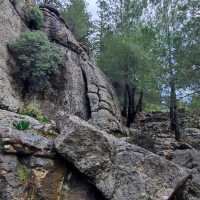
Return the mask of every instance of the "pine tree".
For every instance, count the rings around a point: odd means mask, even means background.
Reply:
[[[83,0],[70,0],[66,6],[66,7],[61,10],[61,14],[66,22],[70,28],[70,29],[74,34],[77,39],[82,42],[88,43],[90,32],[91,34],[91,24],[90,17],[87,11],[86,4],[87,3]]]

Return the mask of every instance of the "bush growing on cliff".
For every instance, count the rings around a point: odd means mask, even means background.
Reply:
[[[16,79],[22,81],[24,88],[24,92],[44,92],[50,84],[50,78],[56,75],[56,71],[62,64],[62,55],[57,47],[52,43],[48,39],[46,35],[43,32],[37,31],[35,32],[27,32],[23,33],[19,39],[15,42],[9,45],[9,47],[16,61],[17,66]]]
[[[36,30],[40,29],[42,27],[44,19],[42,11],[40,10],[38,6],[35,6],[31,7],[31,6],[27,8],[25,14],[26,12],[26,21],[29,27],[30,28]]]
[[[35,106],[32,104],[30,104],[26,106],[20,111],[21,114],[26,115],[27,115],[34,118],[43,123],[48,123],[49,121],[47,117]]]

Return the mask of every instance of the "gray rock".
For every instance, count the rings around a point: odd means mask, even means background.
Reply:
[[[0,16],[0,108],[4,108],[17,111],[16,110],[20,107],[21,103],[20,96],[18,92],[20,90],[16,90],[16,85],[13,80],[11,74],[14,70],[15,65],[12,61],[12,59],[8,51],[7,47],[8,43],[14,40],[19,37],[21,33],[25,28],[25,27],[23,23],[15,10],[9,0],[5,0],[0,2],[0,11],[1,9]]]
[[[85,177],[75,170],[71,170],[67,168],[66,171],[63,184],[62,191],[61,199],[64,200],[105,200],[105,198],[96,190],[94,186],[89,183]]]
[[[57,42],[59,47],[65,56],[65,62],[63,70],[59,79],[53,83],[59,88],[59,92],[54,90],[43,100],[37,97],[33,98],[31,95],[27,100],[29,103],[32,99],[39,104],[44,113],[52,118],[54,117],[56,112],[63,112],[78,116],[85,120],[90,120],[90,122],[102,129],[111,132],[123,132],[121,124],[121,117],[119,103],[113,88],[111,84],[100,70],[95,66],[90,63],[89,58],[84,49],[80,45],[66,25],[57,13],[52,11],[49,7],[43,7],[42,10],[44,14],[45,22],[44,21],[43,31],[46,32],[50,39]]]
[[[26,156],[22,156],[3,154],[0,151],[0,200],[25,200],[29,199],[36,200],[40,199],[51,200],[105,200],[101,196],[90,183],[88,183],[84,176],[77,172],[72,169],[66,163],[59,159],[51,159],[43,157]]]
[[[118,200],[142,200],[146,199],[161,200],[168,200],[178,186],[182,185],[188,177],[187,172],[182,168],[146,150],[134,145],[129,144],[108,134],[97,129],[91,125],[75,116],[61,116],[58,124],[61,134],[56,138],[55,143],[56,150],[66,159],[74,164],[77,169],[82,173],[88,176],[90,180],[103,194],[107,199]]]
[[[0,153],[0,199],[3,200],[17,200],[23,192],[23,188],[21,185],[21,183],[17,172],[19,171],[17,170],[18,164],[18,160],[16,156],[14,155],[4,155]]]
[[[184,187],[181,188],[181,190],[179,190],[175,196],[176,196],[176,198],[183,200],[199,200],[200,198],[200,152],[197,151],[193,149],[189,149],[187,150],[178,150],[173,153],[173,162],[179,164],[179,165],[187,168],[192,170],[192,178],[186,183]]]
[[[94,187],[88,183],[86,178],[77,171],[75,171],[59,157],[55,155],[53,140],[39,135],[44,125],[32,118],[27,116],[21,115],[11,112],[0,110],[0,200],[16,200],[29,199],[36,200],[40,199],[51,200],[56,200],[60,199],[63,200],[67,199],[74,200],[103,200],[103,198],[98,198],[99,195]],[[28,120],[30,123],[30,129],[21,131],[14,129],[13,125],[13,121],[19,121],[22,120]]]
[[[64,66],[52,82],[52,88],[50,86],[43,99],[40,94],[26,94],[26,98],[22,99],[20,86],[14,82],[11,72],[15,73],[15,64],[7,50],[7,44],[12,41],[18,38],[23,31],[28,30],[23,22],[24,18],[23,9],[26,6],[24,0],[19,4],[14,0],[10,2],[9,0],[5,0],[0,5],[1,12],[0,15],[0,39],[1,43],[0,50],[0,108],[16,111],[25,104],[33,103],[38,105],[45,114],[52,119],[54,119],[57,112],[63,112],[78,116],[85,120],[89,120],[100,128],[112,132],[123,132],[121,125],[121,118],[119,104],[112,86],[103,73],[95,66],[91,64],[88,56],[85,50],[74,37],[73,35],[57,12],[53,9],[49,7],[41,7],[44,14],[44,25],[42,29],[49,37],[51,40],[55,41],[59,48],[64,55]]]
[[[185,141],[192,146],[193,146],[193,148],[200,150],[200,129],[194,128],[185,128],[183,135],[183,137],[184,141]]]
[[[90,122],[94,125],[98,126],[99,128],[108,132],[112,132],[113,134],[116,132],[125,132],[122,130],[121,119],[121,115],[119,103],[113,88],[111,84],[104,74],[95,66],[88,62],[83,62],[81,65],[85,75],[87,82],[87,94],[89,101],[90,106],[91,116]]]
[[[53,140],[44,137],[30,132],[25,132],[19,131],[15,129],[9,128],[4,128],[0,127],[0,134],[1,148],[4,153],[17,154],[33,155],[40,156],[50,157],[54,156],[53,145]]]
[[[62,190],[62,185],[64,180],[65,172],[65,165],[56,160],[53,160],[45,158],[27,157],[12,155],[0,154],[0,200],[20,200],[31,199],[36,200],[40,199],[53,200],[57,200],[60,198]]]

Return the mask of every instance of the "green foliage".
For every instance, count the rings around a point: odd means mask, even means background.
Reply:
[[[50,79],[56,75],[56,70],[61,66],[62,62],[62,55],[57,47],[52,43],[48,39],[46,35],[43,32],[38,31],[34,32],[27,32],[23,33],[19,39],[15,42],[9,45],[9,47],[16,61],[17,65],[17,71],[15,75],[18,81],[20,80],[23,84],[25,92],[44,92],[50,84]]]
[[[17,167],[17,174],[20,181],[20,182],[24,184],[28,181],[29,177],[29,172],[26,166],[25,166],[20,163],[19,163]]]
[[[37,30],[41,28],[43,24],[44,20],[44,17],[42,12],[38,6],[28,6],[30,7],[26,8],[26,21],[29,27],[30,28],[34,30]]]
[[[30,122],[26,120],[20,120],[22,121],[14,122],[13,125],[14,127],[19,130],[25,130],[29,129],[30,125]]]
[[[96,44],[97,63],[107,74],[118,87],[122,83],[128,82],[139,88],[143,89],[145,104],[155,104],[147,106],[146,110],[151,111],[163,109],[161,104],[167,105],[173,100],[169,98],[170,87],[175,86],[175,92],[188,90],[192,92],[198,91],[197,97],[199,98],[200,78],[200,59],[199,55],[200,51],[200,25],[200,18],[198,14],[199,11],[200,1],[196,0],[184,1],[180,0],[174,1],[169,0],[163,1],[131,0],[116,1],[102,0],[97,1],[99,9],[99,19],[96,30]],[[190,105],[194,105],[195,108],[198,108],[198,102],[193,99]],[[124,95],[123,91],[119,97]]]
[[[52,131],[39,131],[38,134],[40,134],[41,136],[45,136],[44,137],[53,139],[57,137],[57,133],[55,131],[51,130]]]
[[[158,104],[154,104],[146,103],[144,109],[145,112],[167,112],[168,110],[166,107]]]
[[[197,110],[196,111],[198,110],[200,113],[200,96],[198,95],[193,95],[192,100],[189,106],[190,106],[191,110],[195,110],[193,111]]]
[[[28,105],[21,110],[20,113],[20,114],[27,115],[34,118],[43,123],[48,123],[49,121],[47,117],[43,115],[43,113],[35,106],[31,104],[29,105]]]
[[[61,14],[64,19],[70,28],[70,30],[74,33],[76,38],[80,41],[83,42],[87,42],[90,34],[90,28],[91,26],[90,17],[88,13],[86,8],[86,4],[84,0],[70,0],[68,4],[65,8],[61,10]]]

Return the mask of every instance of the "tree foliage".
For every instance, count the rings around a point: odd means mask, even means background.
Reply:
[[[16,77],[22,82],[24,87],[26,91],[33,92],[43,91],[47,88],[50,83],[49,81],[51,77],[55,75],[57,69],[61,66],[62,62],[62,55],[57,47],[52,43],[48,39],[46,35],[43,32],[37,31],[35,32],[27,32],[23,33],[19,39],[13,43],[9,45],[9,47],[16,61],[17,67]]]
[[[133,87],[133,91],[137,93],[136,96],[140,94],[140,90],[143,90],[144,103],[147,109],[155,107],[163,110],[170,109],[172,126],[178,123],[176,116],[178,105],[178,101],[189,104],[197,105],[196,100],[200,90],[200,59],[199,55],[200,51],[200,31],[199,27],[200,19],[199,14],[200,2],[196,0],[188,0],[184,1],[178,0],[163,0],[159,1],[133,0],[98,0],[99,12],[99,20],[97,24],[97,48],[96,52],[98,65],[110,76],[116,86],[117,90],[119,89],[122,105],[126,102],[124,90],[126,90],[126,83]],[[133,103],[136,100],[132,98]],[[190,96],[185,94],[191,93]]]
[[[70,0],[66,5],[65,7],[61,9],[61,14],[64,19],[68,25],[70,29],[75,35],[75,36],[79,41],[83,42],[87,42],[90,34],[91,28],[90,16],[89,15],[86,8],[86,4],[84,0]]]
[[[28,25],[29,28],[31,29],[38,30],[42,27],[44,19],[42,11],[40,10],[38,6],[28,6],[26,9],[25,16],[26,14],[26,21]]]

